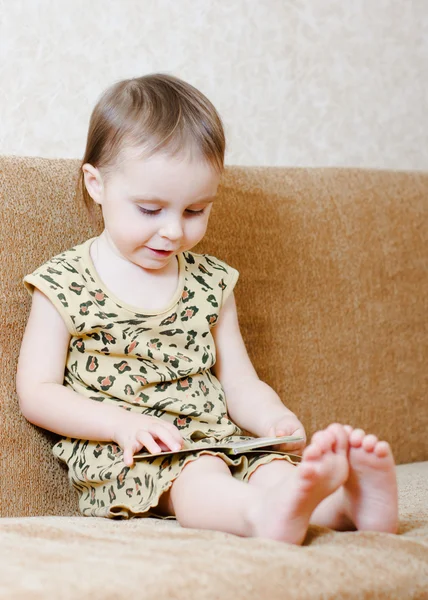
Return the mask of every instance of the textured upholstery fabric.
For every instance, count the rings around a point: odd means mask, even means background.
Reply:
[[[345,169],[227,168],[206,237],[195,251],[212,253],[241,271],[235,292],[243,336],[260,377],[272,386],[305,424],[308,435],[334,421],[362,427],[391,442],[397,463],[413,463],[400,466],[400,536],[372,533],[338,533],[311,527],[303,549],[264,540],[245,540],[221,533],[180,529],[177,524],[152,521],[124,523],[76,518],[76,498],[68,486],[66,472],[49,451],[56,437],[29,424],[19,413],[15,388],[15,374],[19,348],[31,301],[21,279],[48,258],[102,231],[99,215],[91,225],[84,206],[74,195],[78,161],[3,156],[0,160],[1,320],[1,471],[0,514],[6,518],[0,522],[2,561],[1,591],[16,582],[12,597],[48,597],[61,583],[62,599],[92,592],[92,598],[124,598],[146,586],[148,597],[205,598],[221,597],[258,598],[263,594],[270,598],[428,598],[428,513],[427,465],[428,455],[428,321],[428,174]],[[47,577],[46,562],[57,558],[64,568]],[[125,577],[119,565],[130,571]]]
[[[236,537],[225,533],[181,528],[176,521],[164,521],[153,519],[136,519],[124,521],[79,517],[8,518],[0,520],[0,597],[21,600],[27,598],[73,600],[79,597],[101,600],[127,600],[131,598],[195,600],[229,599],[246,600],[315,600],[426,600],[428,595],[428,462],[398,466],[401,513],[399,536],[369,532],[333,532],[326,528],[311,526],[303,547],[290,546],[276,541]]]

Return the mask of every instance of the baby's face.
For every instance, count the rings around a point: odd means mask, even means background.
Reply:
[[[101,204],[105,227],[116,249],[123,257],[145,269],[163,269],[174,258],[177,253],[189,250],[197,244],[204,236],[213,202],[217,192],[220,176],[207,162],[182,156],[173,157],[162,154],[156,154],[150,158],[141,158],[135,149],[124,152],[124,159],[116,170],[106,178],[95,201]]]

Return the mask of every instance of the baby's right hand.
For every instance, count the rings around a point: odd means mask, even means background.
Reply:
[[[181,449],[183,445],[183,439],[177,427],[171,423],[163,420],[157,417],[132,413],[127,411],[117,423],[113,435],[113,440],[122,448],[124,461],[127,466],[132,466],[133,462],[133,455],[144,447],[152,454],[167,450],[176,451]]]

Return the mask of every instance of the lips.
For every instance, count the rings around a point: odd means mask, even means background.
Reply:
[[[160,256],[167,256],[173,253],[173,250],[165,250],[152,248],[148,247],[149,250],[156,254]]]

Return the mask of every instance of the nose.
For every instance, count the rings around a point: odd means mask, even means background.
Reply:
[[[182,224],[181,219],[177,218],[172,218],[174,219],[170,219],[160,228],[159,233],[160,236],[172,240],[180,240],[183,236],[183,228]]]

